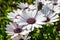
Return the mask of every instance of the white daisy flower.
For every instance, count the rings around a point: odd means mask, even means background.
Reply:
[[[17,24],[22,25],[24,25],[24,30],[26,28],[30,30],[34,30],[34,27],[38,28],[42,28],[41,24],[44,25],[42,24],[46,24],[41,22],[46,20],[46,18],[42,16],[44,16],[44,15],[40,13],[39,13],[35,10],[30,10],[30,11],[27,9],[21,13],[19,12],[20,10],[19,11],[17,10],[16,12],[21,15],[20,16],[18,19],[20,21],[15,20],[14,22],[17,22]]]
[[[37,6],[40,2],[45,5],[50,3],[52,1],[41,0],[37,0],[34,2]]]
[[[33,3],[35,3],[37,10],[39,10],[43,8],[43,6],[48,5],[52,2],[51,1],[41,0],[37,0]]]
[[[23,9],[28,7],[28,3],[19,3],[18,6],[19,7]]]
[[[8,13],[8,18],[12,21],[17,20],[18,22],[17,18],[18,19],[20,15],[16,12],[18,11],[21,13],[22,11],[21,9],[20,12],[19,9],[16,10],[13,10],[13,12]]]
[[[32,37],[28,36],[28,34],[24,35],[19,35],[11,39],[14,40],[27,40],[31,38]]]
[[[60,7],[56,6],[54,9],[55,13],[59,14],[60,12]]]
[[[45,1],[50,1],[57,2],[59,0],[47,0]]]
[[[58,0],[52,0],[49,6],[48,7],[52,10],[53,10],[57,13],[59,13],[60,9],[60,1]]]
[[[33,10],[36,9],[35,5],[31,4],[30,5],[27,3],[21,3],[21,1],[18,5],[18,7],[23,9],[26,10],[24,9],[29,9]]]
[[[8,35],[12,35],[11,39],[12,38],[13,38],[17,36],[18,35],[25,35],[31,31],[25,30],[24,30],[22,26],[19,26],[15,23],[11,23],[10,21],[10,23],[5,26],[7,26],[6,29],[6,33],[8,33]]]
[[[57,0],[47,0],[45,1],[50,1],[54,4],[55,4],[59,1]]]
[[[48,0],[46,1],[50,1],[55,4],[59,4],[60,2],[60,0]]]
[[[45,15],[46,19],[44,22],[52,24],[54,22],[58,21],[59,19],[58,18],[59,16],[52,10],[50,10],[50,8],[46,6],[41,10],[41,12]],[[39,12],[40,12],[40,11],[39,11]]]

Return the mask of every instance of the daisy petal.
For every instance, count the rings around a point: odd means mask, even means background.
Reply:
[[[50,11],[49,7],[45,6],[44,8],[43,6],[42,13],[44,14],[48,14],[49,10]]]
[[[55,22],[60,20],[58,19],[54,19],[56,20],[52,20],[49,22]]]
[[[11,39],[17,36],[18,36],[18,34],[14,34],[11,38]]]
[[[51,18],[57,14],[55,13],[53,13],[48,16]]]
[[[33,10],[35,11],[31,11],[33,12],[31,13],[33,18],[35,17],[37,10]]]
[[[25,35],[29,33],[31,31],[25,31],[27,30],[24,31],[19,34],[24,35]]]
[[[17,6],[23,9],[29,6],[28,5],[27,3],[26,3],[21,3]]]
[[[29,5],[29,7],[31,10],[36,9],[35,5],[31,5],[33,4]]]
[[[38,28],[42,28],[42,26],[37,24],[33,24],[34,27]]]
[[[56,15],[55,17],[51,18],[52,19],[56,19],[60,16]]]
[[[23,22],[17,24],[21,25],[27,25],[29,23]]]
[[[46,23],[42,21],[43,22],[36,22],[36,24],[42,25],[46,24]]]
[[[32,30],[32,25],[30,24],[31,25],[24,26],[23,29]]]
[[[46,20],[46,17],[40,16],[40,15],[36,17],[37,22],[41,22]]]
[[[13,35],[14,32],[7,31],[5,32]]]

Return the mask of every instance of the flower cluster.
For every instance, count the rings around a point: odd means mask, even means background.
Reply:
[[[13,12],[8,13],[8,18],[12,21],[8,23],[10,24],[5,25],[7,26],[6,29],[6,33],[8,33],[8,35],[12,35],[11,39],[12,37],[12,40],[26,40],[30,39],[30,36],[28,36],[29,32],[33,31],[35,27],[38,28],[43,28],[43,26],[41,25],[50,24],[54,25],[54,22],[59,21],[58,17],[59,18],[58,14],[60,10],[58,9],[60,8],[59,5],[60,7],[59,1],[55,0],[56,1],[50,0],[35,0],[34,3],[35,4],[21,3],[21,1],[18,5],[18,7],[21,9],[13,10]]]

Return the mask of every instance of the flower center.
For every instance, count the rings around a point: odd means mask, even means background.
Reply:
[[[38,5],[38,10],[42,9],[43,5],[42,2],[39,2]]]
[[[34,24],[36,22],[35,18],[29,18],[28,20],[27,18],[27,23],[30,24]]]
[[[49,17],[45,17],[48,18],[43,22],[49,22],[50,20],[50,18]]]
[[[20,28],[16,28],[15,30],[14,28],[14,33],[18,33],[22,32],[22,29]]]
[[[54,4],[53,2],[53,5],[57,5],[59,4],[55,2]]]
[[[52,10],[50,10],[54,13],[56,11]]]
[[[19,40],[25,40],[21,38],[20,38]]]

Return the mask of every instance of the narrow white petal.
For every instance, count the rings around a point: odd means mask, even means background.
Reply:
[[[48,16],[51,18],[56,15],[56,13],[52,13]]]
[[[13,34],[15,32],[6,31],[6,33]]]
[[[42,26],[37,24],[33,24],[34,27],[38,28],[42,28]]]
[[[19,22],[16,24],[21,25],[27,25],[29,23],[25,22]]]
[[[38,24],[42,25],[46,24],[46,23],[42,21],[43,22],[38,22],[40,21],[36,22],[36,24]]]
[[[33,18],[35,17],[37,10],[33,10],[35,11],[31,11],[33,12],[31,13]]]
[[[50,19],[55,19],[59,17],[57,14],[56,16],[55,16],[52,18]]]
[[[23,27],[23,29],[31,30],[32,29],[32,25],[29,24],[29,25]]]
[[[17,19],[14,19],[13,23],[14,22],[17,22],[21,20]]]
[[[14,34],[11,38],[11,39],[17,36],[18,36],[18,34]]]
[[[28,7],[28,4],[26,3],[20,3],[18,6],[18,7],[23,8]]]
[[[55,22],[60,20],[58,19],[54,19],[56,20],[52,20],[49,22]]]
[[[24,35],[25,35],[29,33],[31,31],[27,31],[25,30],[19,34]]]
[[[11,27],[14,28],[15,28],[14,24],[10,22]]]
[[[39,16],[46,16],[41,12],[43,11],[38,11],[37,16],[41,15]]]
[[[13,31],[13,29],[9,28],[4,28],[8,31]]]
[[[39,17],[36,17],[36,21],[41,22],[41,21],[45,21],[46,19],[46,17],[41,16],[37,16]]]
[[[23,17],[25,20],[29,18],[30,17],[28,16],[32,14],[27,10],[23,10],[22,12],[24,12],[20,14],[22,18]]]
[[[35,30],[34,29],[34,26],[32,24],[31,31]]]
[[[9,15],[8,16],[14,17],[16,15],[12,12],[7,14]]]
[[[31,10],[36,9],[35,5],[31,5],[33,4],[29,5],[29,7]]]
[[[13,10],[13,13],[16,17],[17,13],[18,15],[17,10]]]
[[[58,10],[54,13],[60,13],[60,10]]]
[[[14,29],[15,27],[14,28],[10,25],[6,25],[7,28]]]
[[[28,14],[27,16],[28,13],[26,13],[26,10],[20,10],[18,9],[17,13],[20,15],[18,19],[21,20],[25,20],[29,18]]]
[[[23,15],[27,15],[24,17],[28,18],[26,17],[31,18],[32,16],[32,12],[34,11],[30,10],[32,11],[27,10],[23,11],[26,13]]]
[[[6,34],[9,35],[13,35],[11,34]]]
[[[50,10],[50,8],[46,5],[45,5],[42,10],[42,13],[46,15],[47,15]]]
[[[8,18],[12,19],[16,18],[13,16],[8,16]]]

